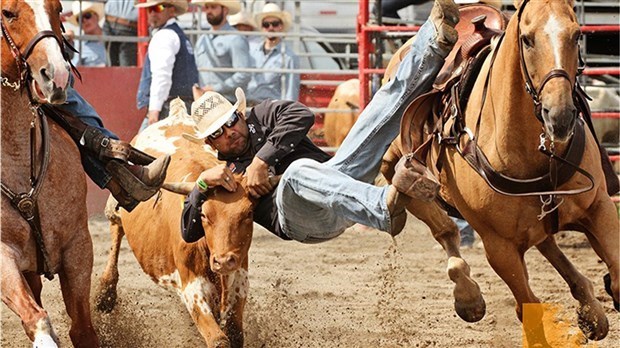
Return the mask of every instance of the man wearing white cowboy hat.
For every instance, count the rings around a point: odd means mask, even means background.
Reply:
[[[148,23],[154,33],[149,44],[148,53],[143,68],[137,95],[137,105],[138,109],[148,106],[147,114],[141,129],[168,116],[170,101],[178,96],[185,101],[187,106],[191,105],[192,98],[192,86],[198,82],[198,72],[191,43],[177,23],[175,17],[186,12],[188,7],[187,0],[148,0],[144,3],[136,4],[137,8],[146,8],[148,15]]]
[[[234,100],[234,92],[236,87],[246,88],[252,75],[248,72],[224,72],[212,71],[213,68],[247,68],[251,67],[248,42],[245,36],[240,35],[218,34],[207,33],[200,36],[195,44],[195,56],[197,64],[200,69],[200,82],[201,90],[195,90],[196,95],[206,91],[215,91],[221,94],[229,100]],[[241,9],[240,1],[230,0],[191,0],[192,4],[202,5],[208,22],[211,27],[211,31],[224,31],[237,32],[226,20],[227,15],[237,14]]]
[[[74,1],[72,5],[72,14],[66,21],[80,28],[77,33],[81,35],[102,36],[102,29],[99,25],[99,21],[104,18],[104,7],[102,3],[87,1]],[[72,63],[77,66],[106,66],[106,50],[102,41],[96,40],[77,40],[71,43],[79,52],[75,54],[72,59]],[[75,35],[75,31],[68,29],[66,35],[69,40],[73,40]]]
[[[248,86],[248,100],[252,106],[266,99],[275,99],[298,100],[300,85],[300,75],[293,73],[262,73],[258,72],[252,74],[252,79]],[[253,67],[265,69],[298,69],[300,65],[298,56],[294,53],[290,44],[286,44],[281,36],[266,36],[259,42],[250,42],[250,53]],[[280,10],[279,6],[273,3],[267,3],[261,12],[255,15],[256,21],[261,26],[263,33],[282,33],[288,30],[291,24],[291,17],[288,12]]]
[[[397,235],[404,227],[407,215],[405,208],[412,198],[431,201],[440,187],[428,169],[405,155],[396,166],[392,185],[379,187],[372,184],[379,171],[383,155],[399,132],[401,116],[412,99],[432,89],[432,84],[458,37],[455,26],[459,18],[458,8],[453,0],[436,0],[430,17],[420,29],[410,51],[403,59],[393,80],[383,86],[364,110],[337,152],[331,159],[309,141],[306,134],[314,122],[314,115],[308,108],[296,102],[268,100],[256,106],[245,115],[245,99],[242,90],[237,91],[237,102],[233,107],[216,93],[207,94],[192,104],[192,116],[195,122],[195,133],[189,138],[195,141],[202,141],[218,150],[218,158],[227,162],[228,167],[216,167],[201,173],[194,189],[187,198],[182,217],[182,236],[186,242],[193,242],[205,235],[201,222],[201,205],[209,197],[205,192],[215,185],[231,191],[238,188],[231,174],[245,172],[247,191],[258,200],[254,208],[254,220],[282,239],[291,239],[306,243],[319,243],[336,237],[353,224],[358,223]],[[269,175],[282,175],[276,189]]]

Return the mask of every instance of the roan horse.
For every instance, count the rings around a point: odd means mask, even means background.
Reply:
[[[75,347],[98,347],[99,343],[91,321],[89,300],[91,271],[93,262],[92,243],[88,230],[86,204],[86,184],[78,150],[72,139],[55,123],[48,125],[39,107],[43,103],[64,103],[71,65],[63,58],[60,13],[62,9],[59,0],[37,1],[1,0],[2,56],[1,178],[2,182],[1,240],[2,301],[21,318],[26,333],[35,346],[56,347],[58,342],[48,315],[41,305],[42,272],[49,278],[58,273],[67,312],[71,320],[70,337]]]
[[[459,211],[481,236],[489,264],[509,287],[515,298],[517,317],[523,321],[524,311],[534,320],[523,327],[529,344],[548,346],[542,322],[541,306],[523,306],[541,303],[529,286],[524,253],[534,245],[567,282],[573,296],[579,303],[577,310],[580,328],[589,339],[600,340],[607,336],[609,325],[602,306],[596,297],[592,283],[575,268],[558,247],[552,234],[562,230],[576,230],[585,233],[593,249],[606,265],[610,274],[605,277],[605,286],[617,310],[619,297],[620,227],[616,209],[607,191],[608,182],[601,165],[603,161],[595,137],[583,123],[580,113],[587,114],[587,105],[580,104],[576,79],[579,68],[579,46],[580,29],[573,11],[573,0],[516,0],[517,13],[509,22],[504,35],[484,61],[463,114],[453,107],[444,107],[443,125],[427,131],[428,138],[420,140],[420,123],[412,122],[423,109],[411,107],[403,118],[401,130],[402,145],[396,141],[386,156],[383,170],[389,180],[392,167],[400,154],[419,150],[425,140],[429,140],[428,156],[421,156],[442,182],[441,198]],[[458,255],[458,235],[454,226],[436,203],[413,202],[408,208],[418,217],[429,225],[435,238],[440,242],[450,257],[448,267],[450,277],[456,284],[454,294],[457,313],[466,321],[478,321],[484,316],[485,308],[479,289],[469,275],[469,267]],[[582,143],[583,155],[575,160],[570,153]],[[449,129],[458,129],[453,122],[462,122],[460,131],[452,134]],[[563,157],[575,163],[564,163]]]

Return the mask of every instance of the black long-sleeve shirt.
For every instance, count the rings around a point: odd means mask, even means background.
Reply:
[[[256,155],[268,164],[270,173],[274,175],[281,175],[293,161],[302,158],[309,158],[321,162],[326,161],[331,157],[314,145],[306,135],[314,123],[314,115],[307,107],[300,103],[291,101],[279,101],[267,100],[255,106],[246,117],[249,133],[250,146],[247,152],[237,157],[229,157],[218,154],[219,159],[227,162],[228,167],[235,173],[243,173]],[[207,197],[194,188],[185,201],[181,224],[182,236],[186,242],[194,242],[205,236],[200,217],[201,208]],[[282,231],[278,219],[277,207],[275,203],[276,195],[276,189],[269,194],[261,197],[255,207],[254,214],[254,221],[267,229],[282,239],[290,239]]]

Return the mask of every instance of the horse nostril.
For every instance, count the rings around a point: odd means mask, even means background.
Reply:
[[[41,68],[40,70],[40,74],[44,81],[52,81],[54,77],[54,69],[53,65],[49,64],[46,66]]]

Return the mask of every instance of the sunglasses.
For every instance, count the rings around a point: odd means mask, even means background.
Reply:
[[[94,17],[94,13],[90,12],[86,12],[82,14],[80,18],[83,20],[88,20]]]
[[[271,21],[273,22],[268,21],[264,21],[262,22],[262,26],[264,29],[268,29],[270,27],[277,28],[281,26],[282,26],[282,21]]]
[[[238,121],[240,117],[239,111],[235,111],[231,116],[225,123],[225,124],[210,135],[208,137],[209,139],[214,140],[220,137],[224,132],[224,126],[228,128],[232,128]]]
[[[160,13],[164,12],[166,8],[170,7],[170,5],[164,4],[160,4],[146,8],[150,14],[151,12]]]

